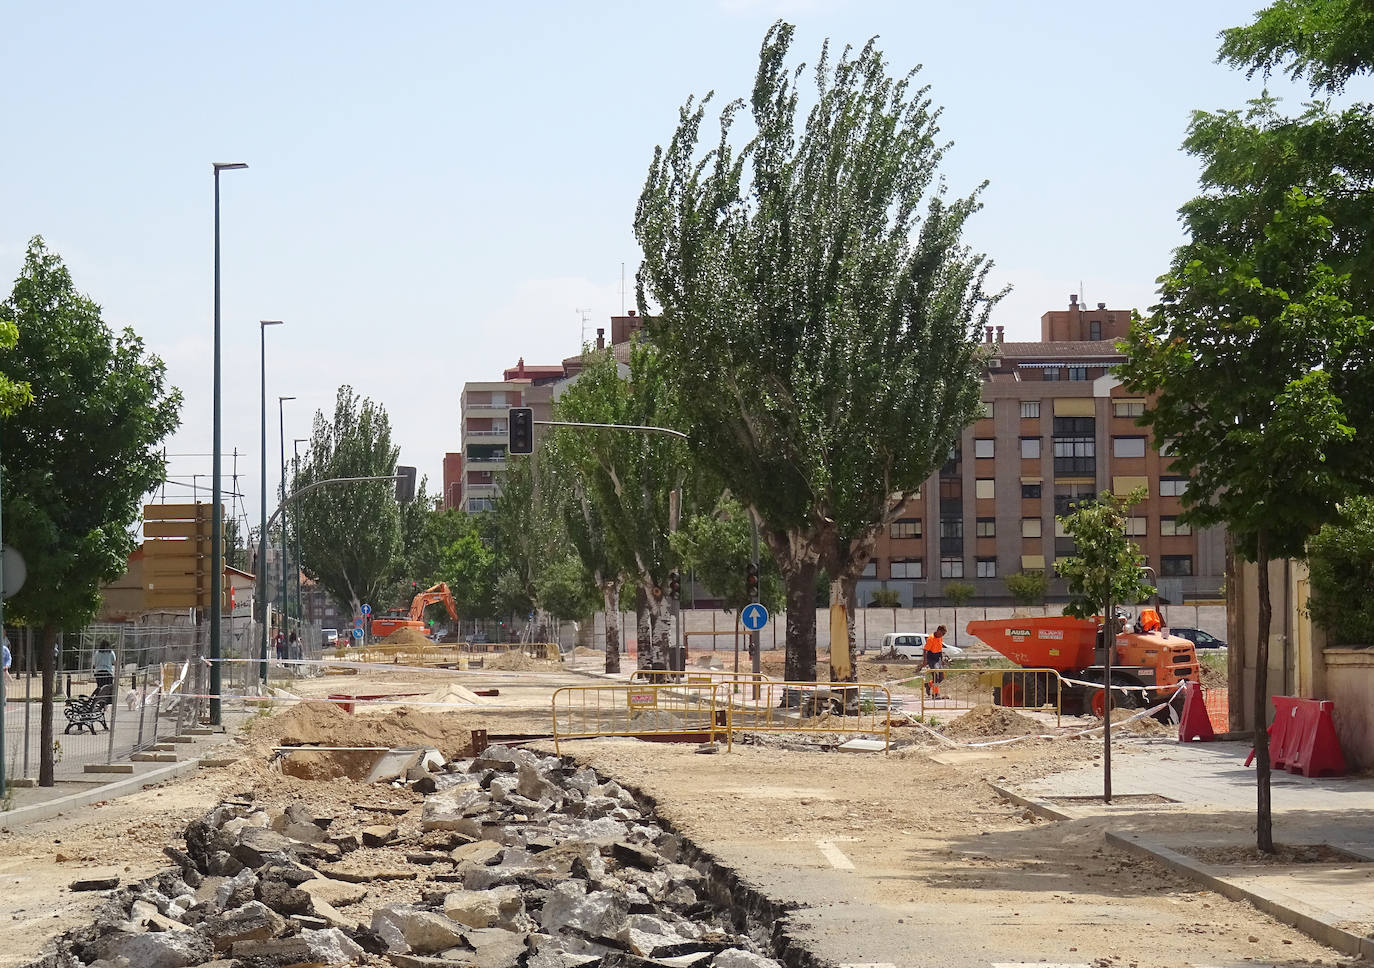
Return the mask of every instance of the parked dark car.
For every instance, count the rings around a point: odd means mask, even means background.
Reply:
[[[1197,649],[1206,649],[1227,648],[1227,642],[1201,629],[1188,627],[1171,627],[1169,631],[1172,634],[1192,641]]]

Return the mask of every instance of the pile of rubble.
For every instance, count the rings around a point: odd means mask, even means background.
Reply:
[[[53,952],[30,968],[209,968],[284,968],[295,965],[390,965],[396,968],[634,966],[674,968],[778,968],[778,963],[762,954],[774,926],[760,921],[751,928],[739,912],[720,908],[708,895],[729,889],[688,862],[694,852],[643,810],[630,793],[590,769],[521,749],[494,747],[473,760],[430,760],[436,769],[411,781],[412,804],[363,804],[341,816],[323,815],[304,798],[276,808],[245,796],[223,802],[185,830],[185,849],[166,848],[177,867],[114,892],[94,923],[58,938]]]

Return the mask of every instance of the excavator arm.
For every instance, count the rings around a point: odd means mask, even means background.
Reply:
[[[417,594],[412,601],[410,611],[410,618],[414,621],[421,621],[424,611],[429,605],[442,602],[450,616],[455,622],[459,621],[456,606],[446,583],[441,582]]]

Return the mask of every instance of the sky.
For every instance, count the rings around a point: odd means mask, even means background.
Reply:
[[[0,120],[0,283],[7,293],[31,236],[42,235],[114,327],[133,327],[185,395],[181,427],[169,440],[168,498],[208,497],[212,432],[213,162],[246,162],[250,168],[221,174],[224,489],[259,518],[261,318],[285,321],[266,331],[269,508],[280,472],[278,396],[296,397],[283,405],[287,455],[344,384],[387,408],[400,455],[441,491],[443,453],[460,449],[459,397],[465,381],[496,380],[514,363],[557,364],[634,301],[634,208],[655,146],[669,140],[684,99],[715,90],[718,103],[749,93],[764,32],[779,17],[797,25],[790,61],[814,64],[823,42],[860,46],[874,35],[895,73],[920,65],[951,147],[940,169],[954,196],[989,182],[965,240],[995,262],[992,285],[1014,287],[994,313],[1009,339],[1038,339],[1040,314],[1068,306],[1069,293],[1119,309],[1146,308],[1181,237],[1175,210],[1197,191],[1197,162],[1179,150],[1192,110],[1241,107],[1263,85],[1214,62],[1219,30],[1249,22],[1261,0],[1111,4],[1070,0],[679,0],[675,3],[259,2],[226,4],[0,1]],[[1269,88],[1295,106],[1306,92],[1272,81]]]

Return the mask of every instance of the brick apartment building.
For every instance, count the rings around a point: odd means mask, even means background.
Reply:
[[[1085,308],[1073,295],[1068,309],[1043,314],[1039,342],[1003,342],[1001,329],[989,327],[985,337],[991,355],[982,386],[984,416],[966,430],[950,461],[929,480],[879,542],[859,587],[860,602],[867,602],[875,589],[894,589],[904,606],[939,600],[945,583],[962,582],[974,585],[979,601],[1010,602],[1004,578],[1022,570],[1052,571],[1055,558],[1073,555],[1075,546],[1055,520],[1075,501],[1108,490],[1122,496],[1143,484],[1149,497],[1135,508],[1128,528],[1157,574],[1161,596],[1170,601],[1218,598],[1225,566],[1222,530],[1193,531],[1178,521],[1186,479],[1169,473],[1168,462],[1152,446],[1146,429],[1135,424],[1147,401],[1126,391],[1108,369],[1125,358],[1114,345],[1127,334],[1129,311]],[[1063,595],[1063,582],[1053,579],[1050,596]]]
[[[499,491],[500,479],[505,470],[509,443],[508,410],[513,407],[530,407],[536,421],[551,419],[554,400],[582,369],[582,356],[577,354],[555,365],[529,366],[521,357],[516,366],[505,370],[501,381],[464,383],[461,398],[461,452],[446,454],[444,462],[444,505],[476,513],[490,510]],[[642,327],[642,319],[632,311],[624,316],[611,317],[612,349],[621,365],[627,363],[631,337]],[[596,349],[605,349],[605,329],[598,327]],[[542,437],[544,428],[535,425],[535,443]]]

